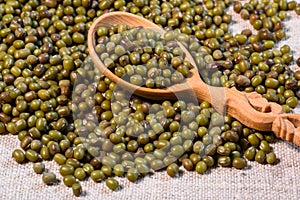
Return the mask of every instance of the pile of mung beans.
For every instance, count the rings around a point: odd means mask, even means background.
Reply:
[[[85,180],[105,183],[112,190],[120,189],[116,176],[125,177],[132,182],[154,171],[166,170],[167,174],[172,177],[177,176],[180,170],[195,171],[202,175],[209,169],[217,166],[241,169],[247,167],[247,161],[255,161],[262,164],[274,164],[278,162],[275,154],[269,144],[274,141],[274,133],[264,133],[248,128],[229,116],[223,116],[218,113],[206,102],[190,102],[179,99],[175,101],[152,101],[129,94],[109,79],[101,74],[90,59],[86,41],[88,29],[96,18],[108,12],[117,11],[129,12],[143,17],[177,35],[176,39],[189,50],[194,58],[201,76],[206,83],[214,86],[233,87],[246,92],[256,91],[268,100],[280,104],[287,113],[298,104],[300,71],[294,73],[288,69],[294,62],[292,51],[287,44],[275,49],[277,42],[285,38],[284,24],[288,12],[300,13],[300,5],[294,1],[280,0],[253,0],[243,3],[231,0],[172,0],[168,1],[148,0],[16,0],[0,1],[0,134],[15,134],[20,141],[20,147],[13,151],[12,156],[17,163],[33,162],[33,171],[41,175],[44,183],[50,185],[58,183],[57,176],[50,170],[45,169],[44,160],[54,160],[60,167],[59,171],[62,177],[62,183],[71,188],[75,196],[82,195],[81,181]],[[246,29],[236,35],[228,31],[233,19],[226,13],[230,8],[239,13],[242,19],[250,21],[254,31]],[[123,66],[116,62],[114,54],[104,54],[106,66],[116,65],[113,72],[120,76],[124,73]],[[166,87],[165,83],[154,82],[156,87]],[[96,32],[100,39],[103,33],[101,29]],[[181,72],[184,77],[188,71],[185,67]],[[137,65],[135,57],[130,64]],[[300,66],[300,59],[296,59],[296,64]],[[135,72],[144,73],[144,69]],[[173,73],[168,71],[166,77]]]

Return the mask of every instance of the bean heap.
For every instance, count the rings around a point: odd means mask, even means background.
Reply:
[[[73,97],[82,99],[73,105],[76,109],[74,126],[80,139],[80,145],[86,153],[81,155],[94,157],[89,164],[93,163],[94,168],[100,168],[91,174],[91,178],[97,182],[113,175],[118,176],[125,176],[130,181],[135,182],[139,177],[165,168],[171,177],[178,175],[180,166],[189,171],[194,170],[201,174],[205,173],[210,168],[216,166],[227,167],[231,166],[241,170],[247,166],[247,160],[254,160],[263,164],[273,164],[277,161],[276,156],[271,150],[269,143],[274,141],[274,133],[261,133],[248,128],[229,116],[222,116],[213,109],[208,102],[197,103],[180,100],[172,102],[170,101],[154,102],[134,96],[118,87],[106,77],[94,75],[99,72],[90,64],[84,64],[87,74],[92,74],[100,80],[93,79],[90,84],[87,84],[88,75],[81,77],[84,83],[76,84]],[[90,97],[87,93],[99,97],[104,92],[105,94],[93,104],[89,104]],[[111,178],[105,182],[109,188],[114,189],[117,184]]]
[[[80,182],[89,178],[96,182],[104,182],[112,191],[120,188],[115,176],[125,177],[133,182],[151,172],[166,169],[168,175],[177,176],[181,166],[188,171],[194,170],[203,175],[210,168],[218,166],[242,169],[246,167],[249,160],[264,164],[274,164],[278,161],[269,144],[274,141],[274,133],[261,133],[246,127],[231,117],[218,114],[207,102],[195,103],[182,100],[155,102],[129,95],[97,70],[89,57],[86,43],[88,30],[95,19],[108,12],[117,11],[129,12],[143,17],[170,31],[180,34],[177,40],[189,49],[197,64],[197,68],[206,83],[216,86],[234,87],[245,92],[256,91],[268,100],[281,104],[287,113],[298,104],[300,72],[289,72],[288,67],[293,64],[294,59],[290,48],[287,44],[276,50],[276,43],[285,38],[284,23],[288,12],[294,11],[300,15],[300,5],[294,1],[280,0],[251,0],[243,4],[238,1],[226,0],[176,0],[166,1],[150,0],[116,1],[106,0],[0,0],[0,134],[15,134],[20,141],[20,147],[13,151],[12,156],[17,163],[33,162],[33,170],[42,176],[43,182],[48,185],[58,184],[58,176],[46,169],[43,160],[54,160],[60,167],[59,172],[62,177],[62,183],[71,188],[75,196],[80,196],[82,192]],[[226,12],[232,8],[245,20],[249,20],[255,31],[246,29],[238,34],[230,33],[229,29],[232,19]],[[118,63],[103,59],[107,66]],[[123,74],[116,65],[113,72]],[[155,87],[167,86],[163,84],[155,82]],[[113,54],[102,56],[110,59]],[[300,66],[300,59],[296,59],[296,64]]]

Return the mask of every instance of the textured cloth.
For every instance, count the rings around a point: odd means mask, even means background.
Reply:
[[[295,200],[300,198],[300,148],[285,142],[279,141],[272,145],[277,156],[281,161],[275,165],[262,165],[255,162],[248,162],[248,167],[243,170],[239,170],[231,168],[224,168],[220,167],[211,169],[204,175],[200,175],[195,172],[187,172],[183,169],[179,177],[175,178],[170,177],[164,172],[157,172],[151,175],[141,179],[136,183],[132,183],[124,178],[117,178],[122,188],[118,191],[112,192],[106,187],[104,182],[96,184],[91,179],[81,182],[82,187],[86,194],[82,199],[165,199],[247,199],[271,200],[284,199]],[[8,136],[1,136],[0,145],[1,160],[0,165],[0,199],[6,200],[25,199],[31,200],[38,199],[74,199],[72,189],[66,187],[61,181],[58,185],[50,186],[46,186],[42,181],[41,175],[35,174],[32,168],[32,163],[22,165],[18,165],[11,157],[11,153],[19,144],[16,137]],[[44,162],[47,169],[56,173],[58,179],[63,180],[58,171],[58,166],[53,162]]]
[[[243,170],[219,167],[211,169],[204,175],[199,175],[195,172],[187,172],[181,168],[182,172],[179,177],[173,178],[169,177],[165,172],[158,172],[140,179],[137,183],[131,183],[125,178],[117,178],[122,188],[115,192],[111,192],[105,185],[105,183],[94,183],[91,179],[81,182],[85,195],[79,198],[74,197],[71,188],[68,188],[61,182],[53,186],[46,186],[42,181],[41,176],[34,173],[32,167],[32,163],[21,165],[17,164],[11,157],[11,153],[15,148],[19,148],[19,142],[16,136],[8,135],[0,136],[0,199],[10,200],[8,199],[28,199],[32,200],[39,199],[144,199],[243,199],[284,199],[295,200],[300,198],[300,148],[292,144],[278,140],[272,147],[280,162],[275,165],[262,165],[255,162],[248,162],[248,167]],[[284,23],[287,30],[287,38],[278,45],[289,44],[294,52],[294,58],[300,57],[299,37],[300,17],[289,11],[288,15],[292,17]],[[244,21],[240,21],[237,15],[233,14],[236,22],[230,26],[234,33],[238,33],[244,28],[249,27],[249,23]],[[44,162],[47,169],[56,173],[58,179],[63,180],[58,171],[58,165],[53,162]]]

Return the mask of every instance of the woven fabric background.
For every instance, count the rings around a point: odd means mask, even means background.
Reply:
[[[243,170],[239,170],[219,167],[211,169],[204,175],[199,175],[195,172],[187,172],[183,170],[179,177],[171,178],[164,172],[159,172],[141,179],[136,183],[131,183],[124,178],[118,178],[121,189],[113,193],[102,183],[95,184],[92,180],[81,182],[85,195],[79,198],[74,197],[70,188],[65,187],[63,183],[61,182],[53,186],[46,186],[42,181],[41,176],[33,172],[31,162],[20,166],[11,158],[11,154],[14,149],[19,147],[19,142],[16,136],[8,135],[0,135],[0,199],[10,200],[21,199],[39,200],[56,199],[144,199],[246,199],[273,199],[271,200],[284,199],[295,200],[300,198],[300,148],[292,144],[278,140],[272,147],[280,162],[274,166],[268,165],[261,165],[254,162],[248,162],[248,167]],[[298,58],[300,54],[299,39],[300,41],[300,17],[296,16],[293,12],[288,12],[289,18],[285,23],[287,33],[287,38],[278,45],[289,44],[294,52],[294,57]],[[233,32],[238,33],[244,28],[250,27],[248,22],[239,20],[239,16],[229,11],[233,14],[235,23],[231,25]],[[63,180],[59,174],[57,165],[53,162],[45,162],[46,168],[56,173],[58,179]]]

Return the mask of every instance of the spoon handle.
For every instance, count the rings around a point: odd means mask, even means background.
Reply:
[[[300,114],[287,114],[283,113],[283,109],[279,104],[275,103],[269,102],[259,94],[255,92],[247,93],[238,91],[236,88],[226,88],[204,85],[200,87],[194,88],[195,93],[199,100],[205,100],[210,102],[214,106],[216,110],[223,114],[226,113],[240,121],[242,123],[251,128],[262,131],[273,131],[277,137],[287,141],[292,142],[300,147]]]

